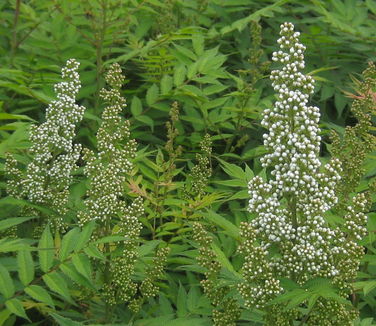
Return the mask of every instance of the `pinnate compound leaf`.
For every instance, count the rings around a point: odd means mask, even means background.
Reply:
[[[32,298],[35,300],[39,301],[48,305],[53,308],[54,308],[54,305],[53,300],[49,293],[42,287],[37,285],[31,285],[25,288],[25,293],[26,293]]]
[[[21,301],[15,298],[8,300],[5,303],[5,305],[9,311],[18,316],[30,321],[30,320],[26,314],[26,313]]]
[[[44,272],[48,272],[50,268],[51,268],[53,264],[54,254],[54,243],[53,238],[51,234],[48,224],[43,232],[38,245],[39,259],[41,270]]]
[[[20,279],[23,285],[27,285],[33,280],[34,276],[34,264],[31,253],[29,250],[20,250],[17,255],[18,273]]]
[[[1,264],[0,265],[0,293],[6,298],[10,298],[15,292],[15,290],[13,282],[7,269]]]

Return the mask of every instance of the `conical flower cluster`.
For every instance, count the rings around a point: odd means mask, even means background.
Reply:
[[[328,278],[341,287],[345,287],[345,281],[356,272],[362,249],[356,245],[356,240],[364,236],[366,218],[364,214],[366,207],[364,195],[354,198],[355,203],[354,207],[348,207],[344,226],[329,226],[326,215],[337,203],[336,189],[340,180],[341,165],[339,160],[333,159],[323,166],[319,158],[320,145],[319,126],[320,112],[318,108],[308,105],[309,96],[314,92],[313,78],[300,72],[305,67],[304,56],[305,47],[299,41],[299,34],[291,23],[283,23],[281,29],[279,42],[280,50],[273,53],[273,61],[282,64],[282,68],[271,72],[272,85],[277,94],[277,101],[272,109],[265,110],[262,124],[269,132],[264,135],[264,144],[268,152],[261,160],[262,166],[271,173],[268,182],[257,176],[249,182],[249,211],[256,217],[249,223],[242,223],[241,234],[244,240],[240,250],[245,256],[243,271],[245,282],[238,287],[248,307],[263,307],[284,290],[279,281],[283,278],[288,278],[300,284],[317,277]],[[351,260],[357,262],[351,266],[343,264]]]
[[[69,193],[69,187],[72,181],[72,172],[77,168],[76,163],[79,158],[81,146],[73,143],[76,125],[82,120],[85,108],[76,104],[76,96],[81,86],[78,73],[79,63],[71,58],[62,69],[62,77],[64,81],[56,84],[54,88],[57,95],[57,100],[51,102],[46,111],[46,121],[38,126],[32,126],[30,133],[30,140],[32,144],[30,151],[33,160],[28,164],[25,175],[18,171],[16,161],[9,157],[7,164],[7,170],[11,179],[8,183],[9,193],[15,197],[27,199],[36,204],[45,205],[60,214],[53,219],[53,223],[56,228],[63,227],[63,216],[66,212]]]
[[[137,250],[141,225],[139,218],[143,213],[143,203],[140,196],[129,203],[124,189],[127,179],[133,168],[131,160],[135,157],[136,149],[136,141],[130,138],[129,121],[124,119],[120,115],[126,104],[126,100],[122,97],[120,92],[124,79],[121,68],[118,64],[113,64],[106,75],[106,81],[110,89],[102,89],[100,95],[107,104],[102,115],[102,123],[97,133],[97,153],[84,148],[84,159],[87,163],[83,171],[90,181],[89,188],[85,202],[86,209],[80,212],[79,216],[80,224],[83,225],[93,220],[97,221],[99,236],[106,236],[116,234],[122,235],[125,239],[122,243],[122,254],[111,257],[112,263],[106,276],[107,282],[104,287],[104,294],[108,303],[114,304],[118,301],[122,302],[131,300],[137,291],[137,285],[132,279],[134,272],[134,266],[137,259]]]

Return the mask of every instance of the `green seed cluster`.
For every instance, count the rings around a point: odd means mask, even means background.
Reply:
[[[286,309],[286,306],[279,304],[277,305],[271,305],[265,317],[265,326],[291,326],[291,320],[298,320],[302,317],[298,310],[299,309]],[[321,326],[321,324],[317,324],[316,326]]]
[[[142,295],[147,298],[153,297],[157,295],[159,291],[159,286],[155,285],[155,281],[156,281],[162,277],[164,273],[164,269],[167,261],[167,257],[170,251],[170,248],[167,247],[163,248],[159,248],[154,256],[152,265],[146,272],[147,277],[142,281],[140,288]]]
[[[318,326],[316,325],[325,326],[352,326],[355,324],[353,322],[359,315],[356,309],[351,309],[343,304],[337,302],[333,300],[328,300],[320,299],[316,305],[315,310],[311,313],[309,318],[307,321],[307,326]]]
[[[175,144],[176,138],[179,134],[179,132],[176,125],[179,120],[179,106],[177,102],[173,102],[169,114],[171,120],[166,122],[167,136],[167,141],[165,145],[165,149],[168,155],[168,160],[162,162],[162,166],[164,173],[164,179],[163,181],[165,185],[171,185],[174,174],[176,170],[176,166],[175,162],[181,155],[183,150],[180,145],[176,146]]]
[[[362,83],[358,82],[359,90],[358,88],[359,95],[350,95],[355,99],[351,107],[351,111],[357,120],[356,126],[347,126],[343,137],[333,131],[332,138],[333,143],[332,147],[333,153],[342,162],[342,174],[341,172],[342,181],[339,186],[339,193],[343,203],[347,203],[350,195],[358,185],[362,176],[364,175],[364,169],[363,165],[366,155],[370,153],[376,149],[376,136],[371,133],[372,127],[372,116],[376,115],[376,69],[374,64],[370,62],[368,67],[363,73],[363,77],[364,81]]]
[[[196,154],[197,164],[193,167],[191,171],[192,183],[192,187],[191,192],[196,195],[202,195],[205,193],[205,189],[207,185],[212,172],[210,161],[210,158],[212,150],[212,142],[210,138],[210,135],[206,134],[203,139],[200,143],[200,148],[203,154]]]
[[[36,204],[45,205],[54,210],[59,214],[49,218],[56,229],[60,229],[64,227],[63,217],[67,210],[69,187],[72,181],[72,173],[77,167],[76,163],[80,156],[81,146],[73,143],[76,125],[82,120],[85,108],[76,104],[76,96],[81,86],[78,73],[79,63],[71,58],[62,69],[62,77],[64,81],[55,85],[54,89],[57,95],[57,100],[52,101],[46,111],[46,121],[38,126],[32,126],[30,133],[30,140],[32,145],[29,151],[32,157],[32,161],[28,164],[24,175],[18,170],[16,161],[8,156],[7,165],[7,173],[10,178],[8,182],[8,190],[10,194],[18,198],[24,198]]]
[[[236,300],[228,296],[230,289],[226,286],[219,287],[219,275],[221,268],[221,266],[217,259],[216,255],[211,248],[212,239],[201,223],[195,222],[193,225],[193,239],[199,244],[199,254],[197,258],[199,265],[205,268],[205,279],[200,282],[206,295],[210,300],[215,308],[214,309],[212,314],[213,324],[216,326],[236,326],[236,322],[240,316],[240,310]]]

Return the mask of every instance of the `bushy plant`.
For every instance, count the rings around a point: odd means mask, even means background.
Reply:
[[[261,161],[264,168],[270,169],[269,182],[257,176],[250,181],[249,186],[250,201],[248,210],[255,216],[251,222],[241,224],[241,235],[244,240],[241,246],[241,252],[246,256],[243,268],[244,282],[238,287],[247,307],[262,308],[266,310],[265,320],[268,325],[288,325],[299,320],[310,325],[351,325],[358,314],[345,300],[352,290],[351,283],[356,276],[363,253],[363,247],[358,243],[366,234],[366,213],[369,208],[369,200],[362,192],[352,198],[353,204],[335,213],[342,214],[340,223],[331,224],[328,213],[338,204],[338,193],[341,182],[341,162],[336,157],[323,166],[319,159],[320,144],[321,138],[318,134],[320,113],[317,107],[308,106],[309,95],[313,93],[313,79],[300,71],[305,67],[304,54],[305,47],[299,41],[300,32],[295,32],[292,23],[283,23],[281,27],[280,50],[273,53],[273,60],[283,64],[281,69],[272,71],[271,77],[274,89],[279,93],[273,109],[264,111],[263,125],[270,131],[264,135],[264,143],[268,152]],[[292,283],[283,283],[288,280],[296,285],[296,289],[283,294]],[[284,299],[291,298],[294,303],[283,307]],[[325,291],[314,292],[325,286]]]
[[[0,184],[0,325],[76,325],[180,326],[343,325],[372,326],[376,309],[375,296],[375,159],[375,69],[371,62],[361,78],[356,76],[375,58],[373,48],[375,7],[371,1],[202,0],[150,0],[30,1],[8,0],[0,4]],[[269,61],[275,46],[275,36],[284,20],[299,24],[300,36],[284,23],[280,48]],[[355,95],[349,92],[349,73],[354,74]],[[268,80],[270,66],[275,70],[271,74],[275,95]],[[63,83],[58,71],[63,67]],[[309,100],[321,109],[309,106]],[[79,60],[81,85],[78,77]]]

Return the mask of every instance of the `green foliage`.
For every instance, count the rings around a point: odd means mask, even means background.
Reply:
[[[321,305],[336,311],[345,306],[341,283],[332,284],[319,277],[300,284],[281,279],[285,291],[271,302],[268,315],[257,309],[248,309],[237,288],[244,277],[244,258],[239,252],[242,223],[252,221],[257,215],[244,211],[249,199],[247,184],[256,176],[264,180],[270,179],[270,170],[262,167],[259,158],[268,152],[262,142],[264,130],[260,123],[262,111],[272,107],[275,97],[267,77],[275,65],[270,62],[280,24],[286,21],[296,24],[307,49],[307,74],[316,81],[312,102],[321,108],[322,145],[319,159],[327,163],[330,153],[342,161],[342,182],[338,187],[339,205],[324,216],[330,227],[345,227],[346,220],[355,220],[360,217],[348,210],[349,203],[363,196],[368,202],[368,233],[360,243],[366,250],[357,275],[351,275],[352,287],[346,288],[351,304],[361,313],[354,325],[373,326],[376,309],[375,188],[375,67],[367,62],[376,60],[374,49],[376,7],[372,1],[342,0],[188,0],[79,0],[4,0],[0,5],[0,234],[0,325],[124,325],[143,326],[228,325],[262,325],[269,319],[273,325],[282,326],[282,316],[305,316],[296,325],[320,325]],[[56,134],[72,141],[72,151],[52,144],[49,137],[39,139],[42,130],[32,126],[48,126],[51,120],[45,109],[64,90],[52,88],[61,81],[58,70],[72,57],[81,63],[79,71],[82,88],[74,96],[78,105],[86,108],[82,116],[68,127],[62,125]],[[73,156],[68,173],[59,181],[51,174],[70,152]],[[33,194],[33,176],[38,176],[44,195],[37,199]],[[105,80],[108,69],[125,72],[126,78]],[[42,152],[52,155],[45,161],[38,161]],[[200,286],[209,279],[213,287]],[[343,263],[344,269],[355,262]],[[211,266],[216,273],[207,274]],[[79,145],[85,148],[83,158]]]

